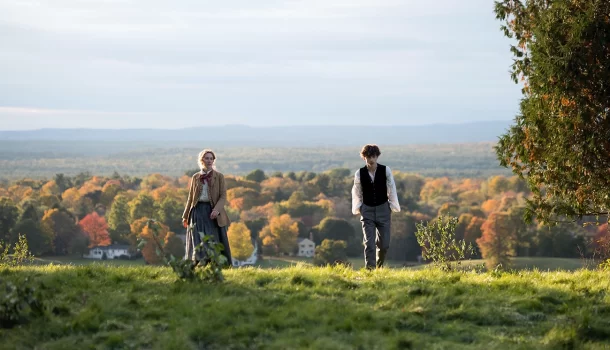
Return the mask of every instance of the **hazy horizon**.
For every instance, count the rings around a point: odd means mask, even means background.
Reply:
[[[109,131],[116,130],[155,130],[159,131],[166,130],[170,130],[175,131],[209,127],[218,128],[237,128],[241,127],[245,128],[262,129],[285,128],[297,128],[301,127],[308,128],[324,127],[329,128],[347,128],[352,127],[356,128],[367,127],[381,127],[385,128],[400,127],[421,127],[461,125],[495,123],[505,123],[508,125],[512,123],[512,120],[483,120],[481,121],[462,121],[450,122],[428,123],[396,124],[387,125],[345,124],[313,124],[309,125],[305,124],[269,125],[235,124],[224,124],[208,126],[204,125],[194,125],[183,127],[166,127],[162,126],[154,127],[71,127],[38,127],[34,126],[30,127],[25,127],[21,129],[2,129],[0,126],[0,131],[7,132],[54,130],[105,130]]]
[[[520,87],[511,81],[509,72],[512,61],[509,45],[493,12],[494,2],[487,0],[460,1],[442,0],[431,3],[411,0],[267,1],[205,2],[182,0],[169,3],[160,0],[126,2],[59,0],[51,2],[0,2],[0,36],[4,45],[0,61],[0,130],[26,130],[46,128],[129,128],[177,129],[204,125],[211,126],[243,124],[257,126],[326,125],[411,125],[511,120],[517,112],[521,94]]]

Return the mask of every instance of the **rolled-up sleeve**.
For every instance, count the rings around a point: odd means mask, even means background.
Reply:
[[[360,209],[363,203],[363,199],[362,188],[360,180],[360,175],[359,171],[356,171],[354,179],[354,184],[352,188],[352,211],[354,215],[356,215],[360,214]]]
[[[391,210],[394,212],[400,212],[401,210],[398,200],[396,186],[392,173],[390,168],[386,166],[386,182],[388,193],[388,198]]]

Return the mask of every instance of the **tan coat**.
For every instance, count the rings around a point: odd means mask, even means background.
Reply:
[[[226,187],[224,175],[214,170],[212,177],[212,186],[208,189],[208,193],[212,209],[220,212],[217,218],[217,222],[220,227],[228,226],[230,221],[224,207],[226,203]],[[199,179],[200,173],[195,173],[191,179],[189,187],[189,193],[184,212],[182,218],[188,222],[190,222],[190,215],[191,209],[197,205],[203,186],[203,185]]]

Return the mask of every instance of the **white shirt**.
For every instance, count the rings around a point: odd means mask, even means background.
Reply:
[[[386,182],[388,199],[390,207],[393,212],[400,212],[400,207],[397,196],[397,192],[395,182],[390,168],[386,166]],[[355,174],[354,183],[352,190],[352,211],[354,215],[360,214],[360,208],[363,203],[363,195],[360,176],[360,170],[357,170]],[[371,173],[369,170],[368,174],[372,181],[374,180],[375,172]]]
[[[198,200],[200,202],[209,202],[208,185],[208,184],[206,181],[202,186],[202,190],[200,196]],[[200,174],[203,175],[208,174],[202,170],[201,169]]]

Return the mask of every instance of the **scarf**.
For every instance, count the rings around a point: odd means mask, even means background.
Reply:
[[[204,184],[207,182],[209,188],[210,186],[211,188],[212,180],[213,170],[210,170],[207,174],[201,173],[199,178],[201,183]]]

